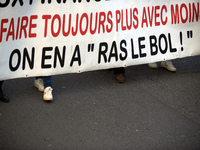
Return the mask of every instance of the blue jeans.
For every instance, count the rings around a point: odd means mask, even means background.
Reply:
[[[44,90],[46,87],[51,87],[52,89],[52,76],[42,76],[40,77],[36,77],[36,79],[41,78],[43,79],[44,86]]]

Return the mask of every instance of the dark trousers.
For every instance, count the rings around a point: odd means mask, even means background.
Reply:
[[[113,70],[114,74],[117,74],[115,75],[120,74],[124,74],[125,73],[125,69],[122,67],[118,68],[114,68]]]
[[[2,86],[4,81],[0,81],[0,89]]]
[[[0,81],[0,93],[3,93],[2,88],[3,82],[5,81]]]
[[[36,77],[36,79],[41,78],[43,79],[44,87],[44,88],[49,87],[53,88],[52,87],[52,77],[50,76],[39,76],[41,77]]]

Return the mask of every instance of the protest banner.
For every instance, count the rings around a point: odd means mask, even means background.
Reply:
[[[88,71],[120,67],[124,67],[186,57],[200,55],[200,23],[199,0],[167,0],[163,1],[153,0],[95,0],[0,0],[0,67],[0,80],[27,77],[52,75],[70,73],[78,73]]]

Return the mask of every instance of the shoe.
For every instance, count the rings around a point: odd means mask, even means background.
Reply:
[[[157,63],[149,63],[148,65],[149,67],[154,69],[158,68]]]
[[[49,101],[53,100],[52,90],[54,90],[50,87],[46,87],[48,88],[45,88],[43,98],[45,101]]]
[[[41,78],[37,78],[39,79],[35,79],[34,84],[35,87],[38,88],[38,89],[40,92],[44,92],[44,88],[43,79]]]
[[[2,93],[4,92],[1,92],[0,95],[0,100],[4,102],[9,102],[10,101],[8,97],[7,96]]]
[[[176,69],[173,65],[171,61],[162,61],[161,64],[161,66],[165,68],[170,71],[175,72],[176,70]]]
[[[124,80],[124,74],[117,74],[116,77],[117,82],[120,83],[124,83],[125,78]]]

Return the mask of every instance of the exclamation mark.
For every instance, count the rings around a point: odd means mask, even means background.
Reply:
[[[183,51],[182,42],[182,32],[180,32],[180,41],[181,47],[181,51]]]

